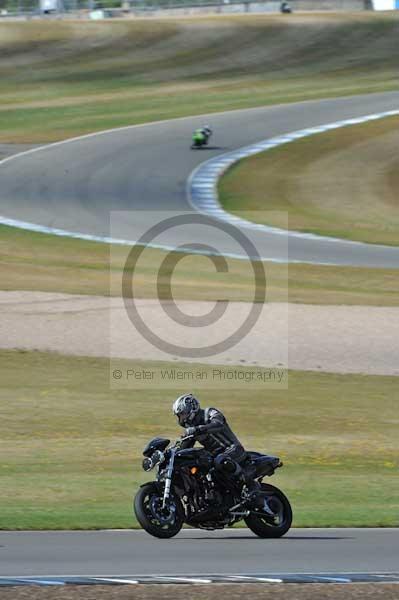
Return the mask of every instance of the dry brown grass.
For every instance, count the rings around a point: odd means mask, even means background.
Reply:
[[[112,251],[113,261],[110,265],[110,249],[109,245],[41,234],[0,226],[0,287],[4,290],[26,290],[98,295],[119,295],[120,291],[112,284],[119,280],[126,253],[125,249],[116,247]],[[268,263],[266,267],[268,301],[287,301],[299,303],[312,304],[338,304],[392,306],[399,306],[399,279],[395,270],[291,264],[287,265]],[[235,301],[253,301],[253,278],[246,261],[228,259],[229,276],[216,273],[213,265],[206,257],[190,256],[179,262],[173,276],[173,295],[177,299],[212,300],[220,298],[220,289],[227,299]],[[155,283],[158,269],[166,253],[158,250],[146,249],[138,266],[135,278],[135,293],[142,298],[154,298],[156,293]]]
[[[96,130],[159,119],[276,103],[394,89],[398,88],[398,59],[396,49],[399,21],[396,14],[357,13],[336,15],[292,15],[289,20],[277,15],[207,17],[176,19],[119,20],[103,23],[79,22],[25,23],[0,23],[0,140],[6,142],[37,142],[52,141]]]
[[[312,136],[264,153],[243,161],[231,169],[221,182],[219,188],[221,199],[226,209],[233,212],[269,209],[288,216],[290,229],[374,243],[398,245],[399,241],[399,183],[397,155],[399,140],[399,117],[384,119]],[[280,227],[285,225],[279,219],[279,214],[270,212],[269,224]]]

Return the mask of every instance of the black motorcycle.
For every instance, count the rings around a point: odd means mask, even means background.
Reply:
[[[203,448],[182,448],[180,443],[190,437],[185,437],[170,446],[170,439],[154,438],[144,449],[143,469],[148,472],[157,466],[158,471],[156,481],[146,483],[141,486],[134,499],[134,509],[138,522],[150,534],[159,538],[170,538],[176,535],[185,523],[190,526],[208,530],[222,529],[227,526],[231,526],[243,519],[248,527],[258,536],[264,538],[279,538],[289,530],[292,522],[292,510],[288,499],[278,488],[262,482],[263,477],[273,475],[276,469],[283,465],[278,457],[263,455],[257,452],[249,452],[247,462],[243,465],[246,471],[260,484],[254,501],[253,494],[246,493],[246,488],[235,484],[214,468],[213,456]]]

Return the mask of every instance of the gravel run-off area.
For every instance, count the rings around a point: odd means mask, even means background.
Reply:
[[[249,584],[245,585],[235,584],[226,585],[222,584],[204,585],[168,585],[170,584],[132,586],[128,585],[114,586],[56,586],[42,588],[33,586],[4,588],[0,595],[6,600],[150,600],[167,599],[180,600],[197,600],[205,598],[209,600],[220,600],[227,597],[231,600],[240,600],[248,594],[252,600],[377,600],[399,600],[399,584],[360,584]]]
[[[243,339],[230,349],[199,361],[215,364],[250,365],[341,373],[359,373],[385,375],[399,375],[399,307],[326,306],[274,303],[264,305],[256,324]],[[142,337],[129,319],[121,298],[59,294],[55,293],[2,291],[0,295],[0,348],[49,351],[70,355],[92,356],[149,360],[172,360],[180,357],[167,354]],[[232,333],[248,314],[251,304],[232,301],[215,325],[194,328],[176,324],[156,300],[136,300],[138,310],[144,322],[163,339],[185,345],[188,339],[199,346],[222,340]],[[215,303],[182,301],[177,303],[183,313],[197,316],[209,313]]]

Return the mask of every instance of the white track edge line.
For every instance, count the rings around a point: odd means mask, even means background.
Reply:
[[[294,140],[299,136],[302,138],[332,129],[379,119],[390,116],[399,115],[399,110],[391,110],[379,113],[375,113],[360,117],[329,123],[325,125],[312,127],[264,140],[208,160],[196,167],[187,180],[186,191],[186,196],[190,205],[198,212],[209,215],[216,219],[229,221],[233,218],[236,225],[258,229],[270,233],[275,233],[307,239],[315,239],[369,246],[370,244],[336,238],[309,234],[270,227],[241,219],[223,210],[216,196],[212,198],[215,205],[212,211],[201,210],[192,200],[191,193],[191,187],[197,173],[201,168],[210,163],[214,165],[221,160],[222,169],[217,170],[217,178],[212,172],[210,176],[214,181],[215,187],[219,178],[231,165],[245,157],[251,156]],[[262,106],[245,109],[238,109],[200,115],[194,115],[118,127],[73,137],[27,150],[5,158],[0,161],[0,167],[10,161],[33,153],[69,143],[111,133],[160,124],[197,118],[202,118],[206,116],[227,114],[233,112],[247,112],[265,109],[269,107]],[[137,240],[125,240],[104,236],[99,236],[44,226],[16,219],[0,216],[0,224],[25,230],[65,237],[109,244],[126,245],[136,244]],[[160,244],[146,244],[146,246],[156,249],[172,251],[176,248]],[[277,259],[273,257],[262,257],[262,261],[286,264],[287,259]],[[226,253],[225,256],[247,261],[247,257],[232,253]],[[334,265],[334,262],[325,261],[314,263],[321,265]],[[262,144],[274,144],[261,150],[256,147]],[[303,263],[303,260],[289,259],[289,263]],[[231,162],[230,158],[239,154],[240,156]],[[248,150],[248,154],[242,155],[243,150]],[[315,102],[312,100],[301,103]],[[230,157],[227,164],[226,157]],[[280,140],[277,144],[275,140]]]
[[[307,572],[297,571],[291,572],[287,571],[270,574],[272,576],[280,577],[293,576],[326,576],[330,575],[335,576],[346,575],[349,577],[350,575],[355,576],[371,574],[380,577],[398,576],[398,572],[387,571],[385,572],[380,570],[367,572],[354,570],[355,571],[334,571],[329,574],[324,571],[316,572]],[[39,579],[43,580],[52,578],[56,579],[71,578],[81,578],[100,579],[105,577],[101,575],[81,575],[77,574],[59,575],[50,575],[29,575],[9,576],[1,575],[0,580],[5,579]],[[210,573],[193,575],[194,578],[211,577],[265,577],[266,573],[239,574],[230,572],[221,575],[220,573]],[[145,578],[150,577],[154,578],[161,577],[172,577],[174,575],[151,573],[142,575],[134,575],[131,577]],[[126,574],[119,574],[108,577],[111,578],[126,578]]]
[[[269,233],[284,235],[291,237],[306,239],[311,239],[364,246],[390,248],[389,246],[377,245],[334,237],[283,229],[260,224],[242,219],[224,210],[218,199],[217,190],[218,180],[232,165],[241,160],[272,149],[293,141],[314,135],[349,126],[399,115],[399,109],[365,115],[360,117],[336,121],[322,125],[294,131],[290,133],[259,141],[255,143],[210,159],[199,165],[193,170],[188,179],[186,189],[186,194],[189,204],[197,211],[217,219],[231,223],[233,219],[236,225]],[[201,182],[204,178],[202,172],[210,168],[206,176],[209,183],[213,180],[213,193],[202,188]],[[201,198],[198,202],[193,199],[193,187],[201,188]]]

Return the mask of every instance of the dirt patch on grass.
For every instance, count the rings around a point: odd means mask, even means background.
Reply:
[[[201,362],[234,365],[256,365],[267,367],[342,373],[361,373],[387,375],[399,375],[399,308],[296,305],[280,303],[272,303],[264,306],[256,326],[232,348],[205,359],[185,359],[189,362]],[[49,351],[77,355],[112,357],[151,360],[165,360],[169,355],[142,336],[129,320],[122,299],[27,292],[0,292],[0,313],[1,348]],[[219,320],[217,325],[198,327],[188,335],[196,347],[207,347],[229,337],[246,318],[250,305],[238,302],[229,304],[224,316]],[[158,300],[136,300],[139,313],[154,333],[173,344],[187,346],[187,327],[179,325],[166,315]],[[207,315],[215,303],[192,301],[179,301],[178,306],[185,315]]]

